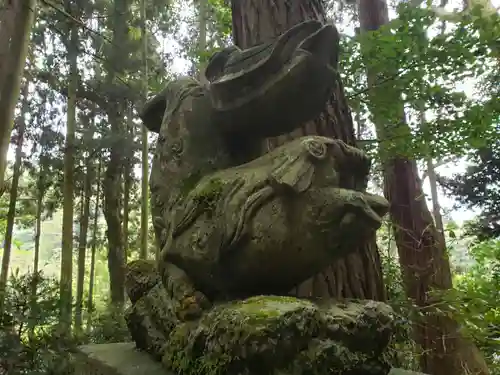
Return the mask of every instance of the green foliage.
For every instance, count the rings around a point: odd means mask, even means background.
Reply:
[[[491,73],[497,69],[497,54],[490,46],[500,39],[500,16],[496,16],[489,22],[468,17],[453,25],[447,25],[444,31],[439,31],[441,23],[432,10],[417,8],[410,5],[401,5],[398,10],[398,17],[376,32],[364,33],[354,38],[343,40],[344,50],[341,63],[342,73],[350,103],[362,122],[373,121],[377,115],[392,133],[379,133],[379,142],[392,154],[401,154],[414,158],[430,156],[440,158],[449,155],[466,155],[471,148],[478,148],[499,141],[499,133],[492,125],[500,117],[500,103],[498,99],[498,87],[491,86]],[[456,82],[469,82],[475,80],[485,84],[473,94],[466,95]],[[408,134],[396,126],[401,120],[403,115],[398,104],[400,98],[404,99],[406,116],[411,130]],[[376,77],[376,89],[368,89],[365,74],[367,68],[384,73]],[[417,113],[423,109],[434,116],[422,124]],[[491,26],[485,34],[485,23]],[[368,102],[373,103],[369,112]]]
[[[0,327],[0,372],[8,374],[27,374],[31,375],[66,374],[71,373],[71,367],[67,350],[73,346],[57,333],[58,312],[59,298],[58,293],[59,287],[57,281],[45,277],[41,274],[33,275],[26,275],[14,274],[10,279],[8,291],[6,298],[6,309]],[[31,292],[36,281],[38,301],[34,300]]]
[[[466,272],[455,277],[456,289],[450,292],[446,299],[456,307],[456,318],[474,339],[476,343],[488,362],[493,375],[500,375],[500,359],[498,355],[500,349],[500,240],[489,240],[475,244],[470,248],[470,252],[475,261],[474,265]]]
[[[416,357],[416,345],[412,335],[412,329],[411,318],[415,311],[411,303],[407,298],[405,293],[400,264],[397,255],[397,251],[391,223],[386,221],[377,234],[378,241],[384,280],[387,290],[387,295],[389,303],[395,312],[396,328],[393,338],[390,345],[389,361],[393,367],[405,368],[409,369],[418,370],[418,357]]]
[[[36,274],[26,274],[14,273],[9,281],[9,286],[6,298],[6,309],[0,327],[0,373],[11,375],[64,375],[73,373],[73,359],[72,354],[78,345],[91,342],[100,343],[130,340],[128,332],[122,314],[105,311],[100,313],[95,313],[92,328],[81,335],[69,337],[59,331],[59,284],[56,279],[45,277],[42,273]],[[32,295],[35,283],[37,288],[36,300]]]
[[[440,178],[441,185],[454,196],[459,204],[471,209],[480,209],[481,211],[477,218],[467,224],[467,233],[478,236],[481,241],[490,238],[500,238],[500,142],[492,144],[488,147],[483,147],[478,150],[473,152],[469,159],[470,164],[467,168],[464,173],[454,175],[452,178]],[[495,127],[500,134],[500,121]]]
[[[497,355],[500,351],[500,307],[498,301],[500,301],[500,240],[490,240],[470,245],[468,251],[474,262],[454,277],[454,289],[446,292],[443,297],[442,303],[463,328],[465,334],[470,335],[485,358],[493,375],[500,375],[500,359]],[[379,237],[384,279],[388,289],[388,297],[391,305],[395,311],[398,324],[393,341],[391,345],[392,353],[390,360],[394,366],[418,370],[417,348],[412,335],[411,317],[417,317],[421,315],[420,310],[406,298],[404,291],[400,265],[396,254],[390,232],[383,227],[379,232]],[[458,233],[462,228],[454,228]]]
[[[98,312],[92,322],[92,326],[89,331],[86,339],[90,342],[95,343],[120,342],[131,341],[130,334],[125,321],[122,311],[112,310],[106,310],[103,312]]]
[[[222,39],[226,39],[231,36],[232,28],[231,8],[228,2],[221,0],[207,0],[214,14],[213,24],[215,28],[218,37]],[[223,47],[222,45],[218,48]]]

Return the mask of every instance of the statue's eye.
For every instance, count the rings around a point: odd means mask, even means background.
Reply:
[[[306,149],[309,153],[312,156],[318,159],[322,159],[326,158],[327,152],[327,145],[324,143],[315,139],[309,139],[304,141],[304,145]]]
[[[172,143],[171,148],[173,152],[173,153],[177,155],[182,154],[183,150],[183,142],[182,138],[179,138]]]

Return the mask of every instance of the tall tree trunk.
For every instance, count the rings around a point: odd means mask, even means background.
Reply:
[[[93,300],[93,296],[95,273],[95,264],[97,243],[98,225],[99,206],[100,190],[101,166],[101,162],[99,162],[98,167],[96,179],[97,183],[95,199],[94,213],[93,215],[92,236],[91,257],[89,277],[89,285],[87,307],[87,331],[89,331],[91,327],[92,318],[94,307]]]
[[[4,1],[0,3],[0,35],[3,35],[0,39],[0,73],[0,88],[4,86],[4,83],[7,77],[6,73],[9,68],[10,58],[9,60],[10,52],[10,43],[13,32],[15,19],[18,12],[17,7],[22,3],[19,1],[7,3]]]
[[[429,179],[430,186],[431,190],[431,197],[433,208],[433,215],[435,223],[437,229],[442,235],[444,238],[444,226],[443,219],[441,213],[441,209],[439,203],[438,190],[437,185],[438,187],[437,176],[435,170],[435,166],[432,159],[428,158],[426,162]]]
[[[37,304],[37,290],[39,279],[39,263],[40,247],[41,227],[43,207],[43,199],[45,195],[44,178],[42,162],[43,161],[39,160],[39,169],[38,173],[36,195],[37,195],[36,202],[35,227],[34,246],[33,271],[33,276],[30,293],[31,315],[29,323],[29,330],[30,338],[34,339],[34,330],[36,326],[36,322],[37,318],[35,313]]]
[[[205,52],[207,44],[207,16],[208,0],[198,0],[198,21],[199,35],[197,49],[198,47],[198,56]],[[201,60],[198,67],[199,75],[199,79],[202,84],[206,84],[208,82],[204,74],[203,74],[206,64],[205,60]]]
[[[34,273],[37,274],[39,270],[40,242],[41,232],[41,227],[43,207],[43,199],[45,194],[44,183],[44,176],[42,176],[43,170],[40,165],[37,187],[37,198],[36,202],[37,207],[36,209],[35,226],[34,247],[33,270]],[[33,292],[34,295],[36,295],[36,287],[35,285]]]
[[[437,230],[442,237],[442,241],[445,242],[444,226],[439,203],[437,175],[436,176],[434,161],[433,163],[432,157],[428,156],[426,159],[426,168],[430,186],[431,192],[431,198],[433,210],[432,211],[433,216],[436,227]],[[426,127],[425,108],[421,108],[419,113],[421,130]],[[422,183],[425,181],[422,179]]]
[[[7,41],[10,39],[10,44],[7,51],[0,50],[0,62],[1,60],[0,71],[0,197],[4,190],[4,176],[6,165],[6,161],[15,109],[19,96],[20,86],[28,50],[31,29],[34,21],[36,4],[36,0],[11,0],[5,4],[6,7],[12,6],[14,10],[12,25],[12,34],[8,35],[8,28],[6,24],[2,25],[0,32],[1,38]],[[9,20],[3,20],[8,24]]]
[[[149,156],[148,133],[147,128],[143,125],[141,129],[141,155],[142,167],[141,190],[141,218],[140,241],[140,259],[147,259],[148,255],[148,242],[149,220],[148,210],[149,192],[148,188],[149,184]],[[147,99],[148,91],[148,63],[147,59],[148,49],[148,39],[146,20],[146,0],[141,0],[141,17],[142,59],[143,69],[142,73],[143,95],[144,104]]]
[[[242,48],[247,48],[273,39],[293,26],[306,20],[315,19],[324,22],[326,18],[322,0],[232,0],[233,39],[236,45]],[[385,300],[386,293],[382,278],[380,258],[374,237],[355,252],[329,266],[325,265],[325,270],[321,273],[300,285],[294,292],[301,296],[360,298],[379,300]],[[293,138],[308,134],[317,134],[340,139],[351,145],[356,145],[351,114],[344,93],[343,85],[338,74],[338,84],[330,99],[326,104],[324,112],[316,119],[290,134],[267,140],[262,147],[262,152],[266,152]]]
[[[60,291],[60,320],[62,333],[69,334],[71,327],[72,296],[73,246],[74,186],[75,131],[76,125],[77,86],[79,77],[77,64],[78,50],[78,30],[75,23],[71,22],[69,27],[70,31],[70,40],[68,44],[67,57],[70,71],[69,78],[66,133],[64,163],[63,202],[63,214],[62,235],[61,258]]]
[[[443,244],[446,241],[443,221],[439,204],[437,176],[435,170],[435,165],[432,158],[430,149],[427,150],[426,166],[427,174],[429,178],[429,182],[431,191],[431,199],[433,208],[432,212],[437,230],[442,237]],[[425,112],[425,101],[421,101],[419,104],[419,117],[421,130],[424,130],[428,127]],[[444,34],[446,26],[446,22],[442,21],[440,29],[440,36]],[[447,4],[449,0],[441,0],[440,7],[444,8]],[[420,32],[421,32],[423,39],[426,39],[426,30],[422,27]],[[427,47],[425,47],[419,53],[426,53]],[[424,183],[426,179],[422,178],[422,183]]]
[[[124,182],[123,197],[123,236],[125,264],[129,255],[129,227],[130,205],[130,195],[133,179],[132,181],[133,165],[133,155],[134,151],[132,150],[131,146],[134,141],[133,126],[133,109],[131,104],[128,111],[126,131],[127,148],[127,154],[124,159],[123,178]]]
[[[24,114],[28,112],[29,108],[28,92],[29,80],[26,80],[23,89],[23,104],[19,118],[18,125],[18,130],[16,146],[15,162],[13,171],[12,184],[10,191],[9,207],[7,217],[7,225],[4,242],[4,246],[0,276],[0,317],[3,317],[5,295],[9,271],[12,244],[13,232],[16,210],[16,204],[18,193],[19,181],[21,176],[22,152],[26,125],[24,117]]]
[[[86,161],[86,170],[84,184],[84,188],[82,196],[82,204],[83,208],[80,220],[79,248],[78,255],[77,285],[75,311],[75,330],[77,333],[81,333],[82,327],[82,320],[83,298],[85,276],[86,260],[87,236],[89,223],[90,207],[92,176],[92,164],[89,154]],[[91,139],[91,134],[90,132],[88,139]]]
[[[108,118],[111,128],[111,132],[119,141],[114,142],[110,150],[110,160],[104,175],[103,187],[104,207],[104,215],[107,223],[108,255],[108,267],[110,278],[110,286],[111,302],[115,308],[121,309],[125,301],[125,290],[124,292],[126,259],[121,212],[122,205],[121,198],[122,184],[121,177],[124,163],[123,146],[122,140],[124,131],[121,123],[125,105],[123,98],[116,98],[108,111]],[[128,23],[130,0],[116,0],[111,11],[112,15],[113,34],[110,60],[113,68],[108,71],[108,82],[116,90],[121,89],[116,75],[124,72],[123,65],[126,58],[120,45],[126,42],[128,35]]]
[[[452,287],[450,267],[443,238],[438,232],[426,204],[416,162],[403,156],[392,156],[387,148],[380,148],[384,173],[384,188],[386,197],[391,203],[390,211],[407,295],[412,299],[424,315],[415,322],[414,327],[415,339],[422,349],[421,358],[422,370],[432,375],[447,373],[454,374],[490,374],[482,357],[475,346],[460,335],[460,326],[446,315],[436,311],[430,307],[440,303],[439,297],[432,297],[429,292],[433,290],[442,291]],[[367,60],[371,110],[379,139],[390,139],[394,130],[400,134],[411,134],[405,119],[404,108],[399,92],[392,86],[390,81],[385,84],[378,84],[378,77],[393,73],[375,71]],[[365,32],[374,31],[388,22],[388,9],[384,0],[358,0],[361,29]],[[387,112],[400,118],[396,127],[387,116]],[[440,308],[444,309],[441,303]]]
[[[103,185],[103,192],[104,214],[107,224],[107,229],[106,234],[108,241],[108,267],[110,279],[110,294],[112,304],[117,308],[121,308],[125,300],[124,290],[125,276],[125,251],[121,213],[121,194],[123,158],[121,151],[118,145],[112,145],[110,152],[110,161],[104,174]],[[114,134],[121,134],[119,113],[111,114],[109,119]]]

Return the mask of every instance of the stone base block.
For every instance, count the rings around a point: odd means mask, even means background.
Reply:
[[[136,350],[135,343],[129,342],[124,343],[98,344],[87,345],[79,347],[77,355],[76,371],[75,375],[175,375],[164,369],[160,363],[152,359],[147,353]],[[393,368],[388,375],[427,375],[425,374],[399,369]]]
[[[174,375],[164,369],[160,363],[155,361],[147,354],[136,349],[135,343],[129,342],[124,343],[98,344],[87,345],[79,347],[77,355],[76,368],[76,375]]]
[[[393,368],[388,375],[428,375],[423,373],[411,371],[397,368]]]

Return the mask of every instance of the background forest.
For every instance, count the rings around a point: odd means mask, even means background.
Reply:
[[[0,141],[5,141],[0,150],[7,155],[3,182],[0,186],[0,235],[2,266],[0,276],[0,374],[71,374],[71,352],[78,344],[129,340],[122,313],[127,304],[124,292],[124,265],[135,258],[154,258],[157,252],[149,209],[148,176],[156,137],[143,128],[137,114],[146,99],[159,92],[168,81],[181,74],[197,76],[213,52],[233,43],[235,2],[220,0],[5,0],[0,3]],[[325,0],[320,3],[328,20],[335,23],[342,34],[340,71],[351,110],[357,144],[374,158],[369,190],[389,196],[393,206],[376,238],[384,289],[378,294],[354,290],[352,280],[330,294],[335,297],[386,299],[397,312],[399,328],[392,345],[392,365],[438,375],[435,354],[437,341],[456,340],[443,335],[459,331],[469,346],[455,346],[447,355],[460,357],[464,366],[457,374],[500,374],[500,25],[499,0],[388,1],[386,19],[375,22],[376,5],[386,1]],[[347,279],[358,277],[346,263]],[[288,0],[292,3],[317,3],[312,0]],[[472,359],[463,354],[469,350],[476,353]]]

